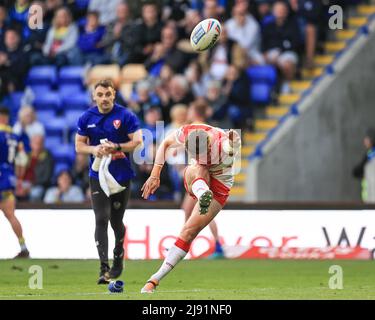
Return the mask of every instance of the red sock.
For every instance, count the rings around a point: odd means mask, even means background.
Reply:
[[[175,243],[175,247],[176,246],[181,249],[185,251],[185,252],[189,252],[189,251],[191,244],[190,244],[179,238],[178,238]]]

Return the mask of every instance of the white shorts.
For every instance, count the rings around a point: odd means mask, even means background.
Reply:
[[[298,55],[293,51],[288,51],[282,52],[278,49],[272,49],[268,51],[267,50],[266,55],[267,59],[272,60],[276,60],[277,64],[284,65],[282,64],[288,63],[292,63],[296,65],[298,64]]]

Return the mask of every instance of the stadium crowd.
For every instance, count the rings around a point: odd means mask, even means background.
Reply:
[[[82,66],[87,70],[98,64],[142,64],[147,68],[148,76],[134,85],[129,99],[118,92],[118,102],[131,108],[141,120],[143,128],[149,129],[153,134],[154,144],[144,146],[153,149],[157,138],[156,123],[164,120],[168,132],[190,121],[191,107],[204,109],[210,122],[224,128],[232,127],[252,131],[255,110],[258,106],[250,90],[252,84],[245,70],[254,65],[272,65],[277,72],[277,83],[272,89],[275,94],[292,92],[288,83],[299,76],[302,68],[314,68],[314,55],[320,50],[319,43],[326,38],[329,1],[311,0],[208,0],[152,1],[86,0],[75,1],[51,0],[40,1],[18,0],[0,2],[0,92],[2,103],[12,109],[14,132],[26,132],[31,142],[31,159],[24,177],[17,184],[16,194],[20,200],[41,201],[48,203],[82,201],[89,196],[87,170],[89,164],[87,158],[81,155],[72,156],[70,162],[60,163],[53,153],[61,147],[47,132],[52,122],[45,111],[34,107],[34,99],[46,92],[37,90],[38,83],[31,84],[26,82],[30,67],[41,65],[55,65],[59,69],[65,66]],[[199,55],[190,49],[188,40],[195,25],[201,20],[210,17],[218,19],[222,25],[222,33],[217,46]],[[162,186],[153,199],[178,199],[181,195],[181,170],[172,163],[162,178]],[[29,8],[36,5],[41,6],[43,14],[43,28],[29,29]],[[133,186],[134,191],[133,198],[140,198],[139,187],[151,170],[151,165],[136,165],[138,177]],[[60,141],[68,144],[72,142],[74,131],[61,137]],[[22,98],[16,104],[13,99],[18,91],[22,93]],[[65,110],[58,110],[54,115],[61,116]],[[68,120],[75,125],[78,116],[76,111],[76,118]],[[343,5],[351,1],[332,1]]]

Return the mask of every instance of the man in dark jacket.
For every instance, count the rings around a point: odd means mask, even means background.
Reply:
[[[0,48],[0,77],[2,81],[1,84],[1,93],[6,94],[10,93],[16,90],[18,91],[23,89],[24,85],[24,79],[26,75],[28,68],[28,58],[21,45],[21,39],[19,34],[17,30],[13,29],[9,29],[5,31],[4,40],[4,44]]]
[[[275,65],[280,69],[285,80],[288,81],[294,79],[298,62],[298,57],[297,53],[300,42],[300,35],[297,21],[294,19],[289,17],[289,9],[287,4],[282,1],[277,1],[274,5],[273,10],[273,14],[276,20],[266,25],[263,30],[262,45],[262,50],[268,63]],[[286,92],[286,88],[281,90]]]
[[[136,44],[134,48],[137,59],[137,62],[141,63],[145,61],[152,53],[154,49],[156,43],[160,42],[161,32],[163,24],[158,20],[158,12],[156,4],[151,3],[147,3],[142,6],[142,20],[136,27],[133,37]]]

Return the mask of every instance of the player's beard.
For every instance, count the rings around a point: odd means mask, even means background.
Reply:
[[[100,109],[103,113],[107,113],[111,111],[113,107],[113,102],[108,102],[106,103],[102,102],[99,107],[100,107]]]

